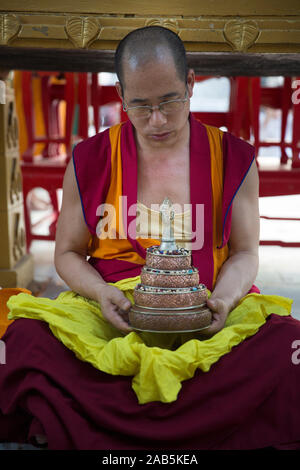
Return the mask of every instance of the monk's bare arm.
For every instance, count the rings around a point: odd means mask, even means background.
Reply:
[[[119,314],[119,308],[125,310],[130,307],[130,303],[119,289],[108,285],[101,276],[87,261],[87,249],[90,238],[90,234],[84,220],[79,194],[72,161],[71,161],[66,170],[63,186],[63,200],[56,232],[55,263],[56,270],[60,276],[72,290],[83,296],[99,302],[104,316],[117,328],[124,331],[129,331],[128,325]]]
[[[84,220],[81,205],[80,199],[76,185],[74,172],[71,161],[65,173],[63,188],[63,198],[61,210],[57,226],[56,235],[55,258],[55,266],[58,273],[68,285],[72,289],[80,294],[97,301],[97,297],[99,285],[106,284],[101,277],[86,261],[88,244],[90,235]],[[86,282],[86,276],[88,276],[88,282]]]
[[[232,214],[231,233],[229,243],[229,258],[223,265],[219,273],[215,287],[208,304],[211,309],[216,312],[213,324],[209,331],[214,332],[219,331],[224,325],[227,315],[236,305],[242,297],[246,295],[256,279],[259,263],[259,235],[260,231],[259,206],[259,178],[256,164],[254,161],[233,202]]]

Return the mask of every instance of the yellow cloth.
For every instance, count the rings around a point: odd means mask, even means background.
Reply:
[[[207,372],[214,363],[246,338],[255,334],[271,313],[286,316],[291,312],[292,300],[284,297],[256,294],[247,294],[229,315],[224,328],[210,339],[202,340],[195,339],[192,333],[178,334],[138,333],[133,331],[126,336],[112,326],[102,317],[99,304],[92,300],[87,299],[71,291],[67,291],[60,294],[57,299],[39,298],[23,293],[11,297],[6,304],[10,310],[9,319],[26,318],[42,320],[48,323],[54,335],[81,360],[91,363],[96,368],[111,375],[133,376],[132,385],[140,404],[156,401],[167,402],[175,401],[181,388],[182,381],[192,378],[197,368]],[[113,284],[122,290],[128,299],[133,303],[133,288],[140,280],[140,276],[126,279]]]

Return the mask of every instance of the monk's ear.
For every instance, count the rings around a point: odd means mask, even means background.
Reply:
[[[187,75],[187,84],[189,95],[189,97],[192,97],[193,93],[193,90],[195,82],[195,74],[193,69],[189,69]]]
[[[115,85],[117,92],[121,100],[123,100],[123,96],[122,87],[120,82],[116,82]]]

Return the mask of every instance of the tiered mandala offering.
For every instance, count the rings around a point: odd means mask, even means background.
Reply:
[[[160,246],[153,246],[147,249],[146,263],[141,272],[141,283],[134,288],[134,304],[129,313],[129,320],[132,327],[142,331],[165,332],[181,332],[196,331],[209,327],[213,315],[206,305],[207,297],[207,290],[205,285],[199,283],[199,277],[198,270],[191,265],[191,251],[179,247],[173,242],[172,231],[167,240],[163,238]]]

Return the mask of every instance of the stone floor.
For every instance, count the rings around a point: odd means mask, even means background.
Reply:
[[[286,248],[270,246],[260,247],[260,266],[258,275],[256,280],[256,284],[260,289],[262,294],[271,295],[279,295],[293,299],[292,312],[292,316],[300,320],[300,248]]]
[[[0,451],[3,450],[9,450],[7,451],[16,450],[41,450],[41,449],[30,444],[9,443],[0,443]]]

